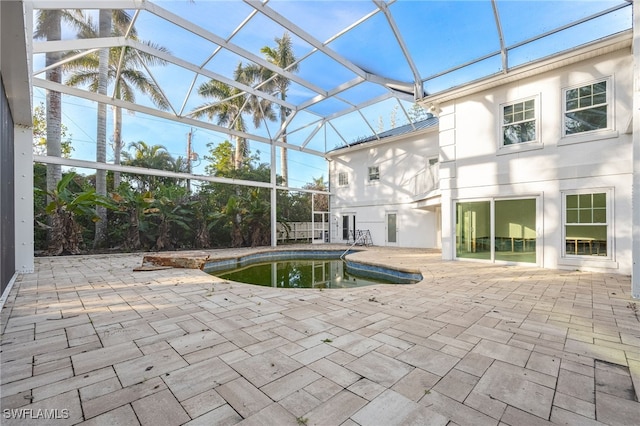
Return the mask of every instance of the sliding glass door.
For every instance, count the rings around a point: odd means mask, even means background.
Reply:
[[[456,203],[456,257],[462,258],[512,262],[536,263],[536,222],[537,210],[535,197],[525,199],[495,199],[486,201],[460,202]]]
[[[460,258],[491,259],[490,234],[491,230],[490,223],[490,201],[482,201],[480,202],[465,202],[457,203],[456,214],[456,256]]]
[[[536,199],[517,199],[513,200],[495,200],[495,219],[494,223],[495,235],[494,239],[495,253],[495,259],[503,261],[517,262],[536,263]]]

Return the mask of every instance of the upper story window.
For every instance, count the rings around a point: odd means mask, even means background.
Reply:
[[[369,167],[368,168],[368,178],[369,182],[375,181],[379,181],[380,177],[380,175],[379,166],[371,166]]]
[[[502,145],[506,146],[528,142],[532,142],[538,140],[537,111],[537,98],[533,98],[520,101],[501,105],[502,125]]]
[[[564,135],[570,135],[609,128],[609,122],[611,87],[610,80],[607,79],[576,87],[569,88],[564,90]]]
[[[341,186],[346,186],[349,184],[348,177],[348,173],[346,172],[339,172],[338,177],[338,185]]]

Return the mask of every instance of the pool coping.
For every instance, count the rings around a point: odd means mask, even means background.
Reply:
[[[343,257],[348,266],[360,265],[359,270],[378,271],[395,271],[399,275],[391,275],[392,278],[410,279],[420,283],[424,278],[420,269],[403,266],[390,265],[385,262],[373,262],[369,260],[358,258],[358,254],[368,251],[361,248],[345,248],[335,245],[330,247],[319,248],[303,247],[271,247],[239,248],[237,254],[218,256],[216,251],[195,250],[172,252],[148,253],[143,257],[142,266],[134,269],[138,271],[144,271],[174,268],[199,269],[207,273],[211,272],[211,264],[233,265],[248,259],[257,259],[265,261],[291,256],[300,258],[307,257],[311,254],[324,256],[335,259],[337,254],[348,253]]]
[[[336,249],[310,249],[287,249],[260,251],[221,259],[208,259],[201,269],[205,272],[214,275],[216,271],[226,271],[253,263],[274,261],[288,259],[327,259],[334,260],[338,259],[345,253],[344,260],[347,268],[364,277],[382,278],[388,280],[400,280],[413,282],[401,282],[396,284],[415,284],[425,279],[418,269],[401,268],[357,260],[349,259],[350,255],[357,253],[361,250],[355,249],[340,250]]]

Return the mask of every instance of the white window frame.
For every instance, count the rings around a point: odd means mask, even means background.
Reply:
[[[378,165],[368,166],[368,172],[367,174],[369,183],[375,183],[380,181],[380,166]]]
[[[562,107],[562,115],[560,120],[562,128],[562,137],[565,138],[568,144],[571,139],[578,139],[591,138],[603,133],[610,133],[614,131],[614,80],[612,75],[605,77],[589,81],[582,82],[578,84],[563,88],[561,97]],[[607,126],[604,128],[574,133],[567,133],[567,129],[565,123],[565,117],[568,112],[567,107],[567,92],[571,90],[578,89],[596,84],[602,82],[606,82],[606,101],[603,103],[582,108],[576,110],[587,110],[591,108],[598,107],[603,105],[607,107]]]
[[[344,187],[349,185],[349,176],[348,172],[344,171],[340,171],[339,173],[338,171],[338,186]]]
[[[542,129],[541,98],[541,94],[538,93],[531,96],[513,100],[499,104],[496,111],[496,155],[507,155],[519,152],[535,150],[543,148],[541,133]],[[534,100],[535,104],[536,140],[506,145],[504,143],[503,131],[504,123],[504,107],[527,101],[528,100]]]
[[[452,246],[452,259],[461,260],[472,262],[500,264],[520,264],[524,266],[536,265],[541,266],[543,259],[544,238],[541,232],[543,217],[542,194],[521,195],[510,195],[490,197],[453,199],[452,202],[453,216],[452,220],[453,234],[453,240],[457,242],[456,216],[457,206],[459,203],[482,202],[489,202],[489,218],[490,254],[489,259],[476,259],[468,257],[458,257],[455,242]],[[527,200],[534,199],[536,206],[535,210],[536,220],[536,235],[535,239],[536,249],[535,256],[536,260],[535,263],[527,262],[513,262],[496,259],[495,238],[495,228],[496,202],[516,200]]]
[[[585,189],[561,191],[561,204],[562,214],[561,233],[562,259],[569,260],[579,261],[583,264],[592,261],[609,261],[614,260],[614,228],[613,219],[614,193],[613,188],[587,188]],[[566,234],[567,220],[566,214],[567,212],[567,196],[576,195],[595,194],[598,193],[606,193],[606,223],[595,223],[598,225],[606,225],[607,229],[606,246],[607,244],[607,255],[603,256],[580,254],[568,254],[566,248],[567,238]]]
[[[501,149],[513,149],[513,147],[522,146],[530,146],[542,143],[541,142],[541,137],[540,132],[541,128],[540,123],[541,119],[539,95],[535,95],[528,97],[519,99],[503,103],[499,105],[500,110],[499,111],[499,145]],[[529,141],[525,141],[512,144],[505,144],[504,137],[504,128],[515,124],[527,122],[528,121],[534,121],[535,139]],[[534,118],[532,119],[521,120],[507,124],[504,121],[504,111],[506,107],[513,106],[519,104],[523,104],[529,101],[534,101]]]

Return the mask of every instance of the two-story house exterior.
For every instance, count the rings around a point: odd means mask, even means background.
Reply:
[[[406,125],[383,133],[345,148],[335,150],[328,153],[331,196],[330,240],[334,242],[352,242],[359,235],[358,231],[369,232],[372,244],[384,246],[425,247],[440,247],[440,219],[438,179],[438,118],[432,116],[414,125]]]
[[[333,227],[332,241],[345,241],[345,228],[370,229],[374,244],[441,248],[443,258],[502,263],[534,264],[542,267],[610,271],[630,275],[632,268],[632,220],[631,195],[633,175],[632,126],[633,60],[630,35],[623,35],[567,53],[430,98],[425,106],[437,113],[438,123],[420,131],[377,139],[330,153]],[[433,188],[420,192],[411,187],[430,163],[439,169]],[[371,166],[379,170],[379,180],[370,183]],[[390,235],[394,212],[396,240]]]

